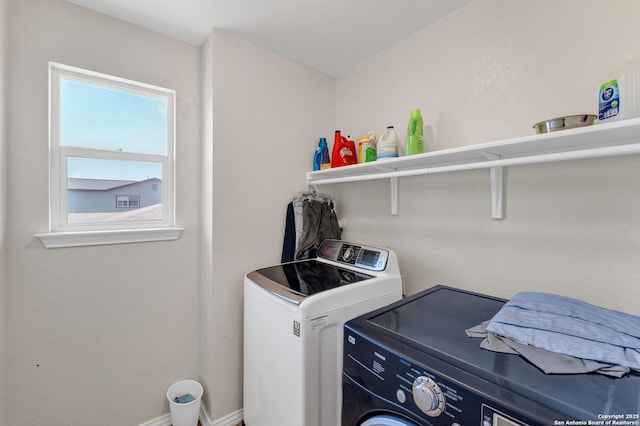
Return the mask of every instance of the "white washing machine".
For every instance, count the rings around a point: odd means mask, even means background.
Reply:
[[[362,314],[387,305],[402,298],[402,283],[397,257],[392,250],[336,240],[325,240],[321,245],[316,259],[303,260],[268,267],[248,273],[244,280],[244,390],[243,401],[244,421],[247,426],[335,426],[340,425],[343,339],[343,326],[346,321]]]

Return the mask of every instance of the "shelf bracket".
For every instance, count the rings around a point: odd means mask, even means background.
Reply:
[[[490,169],[491,185],[491,197],[492,219],[500,220],[504,219],[503,179],[503,167],[493,167]]]
[[[399,177],[390,177],[390,190],[391,198],[390,202],[391,208],[391,216],[398,216],[399,196]]]
[[[492,219],[500,220],[504,219],[504,206],[503,191],[504,187],[503,178],[503,166],[490,167],[491,191],[491,213]],[[482,156],[491,161],[501,160],[499,155],[486,152],[481,152]]]

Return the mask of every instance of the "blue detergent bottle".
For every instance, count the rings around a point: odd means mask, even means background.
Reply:
[[[315,152],[314,159],[314,166],[313,170],[315,171],[323,169],[330,168],[331,164],[329,154],[326,138],[321,137],[319,141],[319,145]]]

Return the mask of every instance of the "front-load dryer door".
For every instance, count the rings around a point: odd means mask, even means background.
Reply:
[[[409,421],[395,416],[389,415],[377,415],[367,419],[365,422],[360,424],[360,426],[418,426],[414,423]]]

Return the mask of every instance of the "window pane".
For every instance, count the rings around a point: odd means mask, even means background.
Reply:
[[[68,177],[67,184],[67,211],[69,224],[162,220],[162,164],[154,163],[115,160],[108,160],[74,157],[68,157],[67,162]]]
[[[140,196],[124,195],[116,195],[116,208],[124,208],[133,207],[137,208],[140,207]]]
[[[60,121],[61,145],[107,150],[163,155],[167,155],[167,112],[168,102],[166,98],[153,97],[64,78],[60,82]]]

